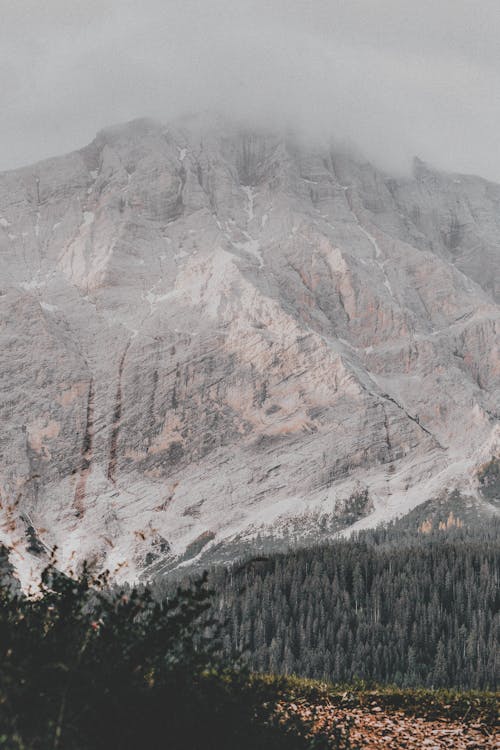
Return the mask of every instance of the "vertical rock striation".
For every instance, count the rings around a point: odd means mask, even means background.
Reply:
[[[220,119],[189,118],[164,126],[144,119],[104,130],[83,150],[0,175],[0,324],[1,390],[0,479],[2,538],[15,546],[15,564],[28,576],[34,557],[26,546],[26,517],[46,549],[57,543],[63,564],[85,557],[129,577],[150,573],[241,538],[299,524],[304,533],[345,523],[372,524],[401,513],[448,488],[480,498],[479,468],[498,458],[500,383],[500,187],[475,177],[440,174],[416,159],[412,178],[394,180],[367,164],[330,147],[312,147],[274,133],[252,133]]]

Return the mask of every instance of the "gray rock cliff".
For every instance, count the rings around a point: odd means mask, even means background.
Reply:
[[[450,488],[478,495],[478,471],[500,453],[500,186],[475,177],[440,174],[416,159],[412,179],[393,179],[360,160],[328,147],[307,147],[296,138],[247,131],[220,119],[189,118],[164,126],[146,119],[104,130],[83,150],[0,175],[0,452],[1,538],[14,546],[13,561],[27,580],[48,549],[57,544],[60,561],[68,567],[86,558],[129,579],[161,568],[164,561],[191,559],[211,546],[296,523],[306,529],[323,517],[339,527],[357,521],[357,527],[393,517]]]

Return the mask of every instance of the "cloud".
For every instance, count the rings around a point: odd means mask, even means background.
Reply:
[[[479,173],[500,182],[500,150],[497,146],[500,117],[500,59],[498,53],[500,6],[497,1],[436,0],[265,0],[49,0],[19,0],[2,9],[0,33],[0,90],[2,94],[2,137],[0,141],[0,169],[6,169],[85,145],[101,127],[135,117],[152,116],[167,120],[185,112],[212,109],[265,126],[297,128],[312,138],[332,137],[353,143],[371,159],[391,172],[404,171],[415,154],[444,169]]]

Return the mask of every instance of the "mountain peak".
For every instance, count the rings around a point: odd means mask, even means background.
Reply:
[[[4,269],[0,337],[6,397],[0,408],[2,423],[0,481],[4,538],[22,551],[21,566],[43,565],[44,551],[57,543],[63,563],[86,557],[129,578],[151,575],[206,555],[224,554],[259,533],[290,539],[313,539],[395,517],[419,503],[456,488],[494,513],[494,501],[483,496],[479,470],[498,456],[500,245],[500,188],[482,181],[441,177],[422,183],[417,174],[429,168],[418,159],[415,179],[394,180],[343,152],[221,121],[208,125],[203,115],[164,125],[145,118],[103,130],[89,147],[32,169],[0,175],[0,250]]]

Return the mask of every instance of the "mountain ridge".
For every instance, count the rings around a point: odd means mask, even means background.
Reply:
[[[357,507],[357,528],[391,518],[440,493],[457,488],[495,510],[496,490],[485,499],[478,476],[482,467],[499,458],[500,187],[481,178],[441,174],[417,160],[412,178],[394,179],[342,152],[322,151],[280,134],[250,132],[218,119],[211,126],[195,118],[164,126],[148,119],[105,129],[84,149],[0,175],[0,225],[3,385],[0,485],[3,518],[1,539],[15,546],[16,563],[27,579],[40,562],[26,547],[27,526],[37,533],[42,549],[57,544],[64,566],[85,558],[133,578],[164,559],[173,562],[234,537],[282,527],[295,518],[352,516],[349,506]]]

